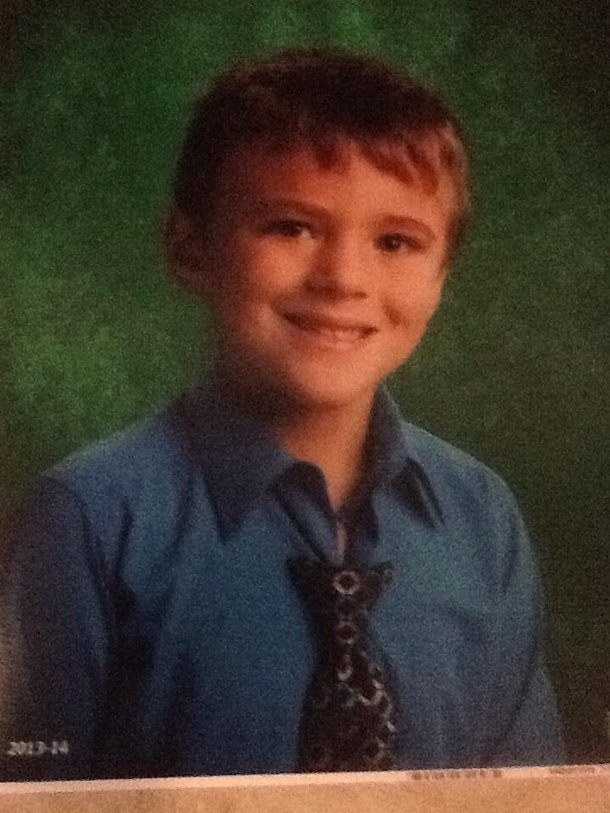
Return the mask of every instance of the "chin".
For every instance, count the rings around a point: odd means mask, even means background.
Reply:
[[[334,380],[331,372],[325,381],[313,381],[284,383],[280,391],[284,401],[304,410],[335,410],[370,403],[378,384],[374,383],[367,387],[363,387],[362,383],[332,381]]]
[[[258,363],[251,357],[247,362],[233,368],[231,378],[244,397],[258,403],[260,407],[273,411],[310,411],[333,410],[370,404],[376,389],[383,377],[370,370],[360,369],[342,370],[329,366],[310,365],[305,362],[297,366],[293,365],[286,366]]]

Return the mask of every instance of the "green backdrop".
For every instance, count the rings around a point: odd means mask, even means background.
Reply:
[[[289,1],[188,0],[133,2],[3,0],[0,9],[0,515],[5,518],[31,480],[55,459],[163,404],[192,380],[207,357],[205,318],[166,278],[159,235],[172,166],[192,97],[203,81],[233,58],[287,44],[343,44],[389,56],[440,88],[462,115],[472,148],[476,218],[466,250],[455,268],[440,312],[421,348],[391,384],[409,417],[492,465],[509,481],[519,498],[540,554],[549,598],[551,664],[560,695],[572,760],[610,759],[605,709],[610,709],[609,489],[608,349],[609,77],[606,56],[609,28],[599,2],[490,3],[485,0]]]

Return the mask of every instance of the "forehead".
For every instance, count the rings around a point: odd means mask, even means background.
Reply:
[[[422,144],[417,152],[405,147],[382,143],[370,145],[343,139],[321,149],[316,145],[302,142],[279,147],[251,144],[242,145],[230,155],[223,166],[219,194],[233,207],[240,208],[245,200],[265,200],[279,197],[312,198],[349,207],[384,208],[422,207],[441,211],[445,218],[453,217],[456,207],[456,191],[449,172],[441,167],[434,152],[435,143]]]

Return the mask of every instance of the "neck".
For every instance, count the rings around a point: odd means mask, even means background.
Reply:
[[[295,458],[308,461],[318,466],[324,474],[331,504],[335,509],[341,508],[357,490],[363,477],[365,464],[366,440],[371,406],[369,402],[356,408],[349,407],[303,412],[297,416],[279,421],[270,429],[277,442]]]
[[[260,392],[247,391],[222,377],[220,381],[226,399],[242,407],[247,403],[249,411],[271,435],[282,448],[297,459],[313,463],[321,469],[326,481],[330,502],[334,509],[340,509],[358,489],[364,473],[367,434],[372,403],[372,396],[353,404],[315,408],[286,403],[275,397],[261,398]]]

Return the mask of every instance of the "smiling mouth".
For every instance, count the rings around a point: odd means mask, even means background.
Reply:
[[[283,315],[290,324],[313,337],[330,344],[343,345],[350,345],[367,338],[376,332],[375,328],[367,325],[319,317],[314,314],[291,313]]]

